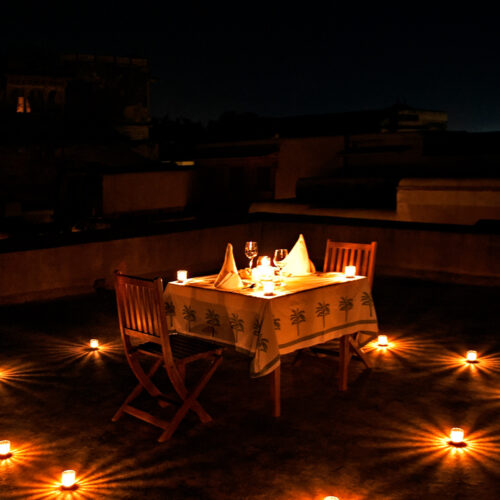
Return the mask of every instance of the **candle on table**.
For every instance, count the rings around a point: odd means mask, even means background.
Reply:
[[[181,283],[185,282],[187,279],[187,270],[178,270],[177,273],[177,281]]]
[[[274,294],[274,290],[275,286],[274,281],[270,280],[262,280],[263,289],[264,295],[269,296],[275,295]]]
[[[388,345],[388,340],[386,335],[379,335],[378,338],[378,346],[383,347],[387,347]]]
[[[90,348],[93,349],[98,349],[99,347],[99,343],[98,339],[91,339],[90,342]]]
[[[349,266],[345,266],[345,268],[344,273],[346,278],[354,278],[356,274],[356,266],[352,265],[347,265]]]
[[[467,350],[466,358],[468,362],[476,362],[477,360],[477,351],[473,350],[469,350],[468,352]]]
[[[463,441],[464,436],[464,432],[463,429],[459,428],[453,428],[451,429],[450,438],[452,444],[461,444]]]

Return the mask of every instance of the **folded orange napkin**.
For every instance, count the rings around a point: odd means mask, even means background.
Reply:
[[[226,250],[224,262],[220,271],[214,283],[214,287],[224,289],[236,289],[243,288],[244,284],[240,277],[235,263],[232,244],[228,243]]]
[[[301,233],[296,243],[288,255],[285,259],[285,265],[282,271],[285,274],[300,276],[312,273],[316,271],[314,264],[310,261],[305,241],[303,236]]]

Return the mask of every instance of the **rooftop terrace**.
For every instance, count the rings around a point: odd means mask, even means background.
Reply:
[[[44,302],[5,306],[0,309],[0,438],[12,441],[13,456],[0,462],[0,497],[23,499],[65,498],[210,500],[257,499],[321,499],[330,494],[341,499],[463,499],[500,497],[500,346],[495,305],[500,302],[499,288],[436,283],[382,276],[375,280],[374,297],[381,330],[388,335],[391,345],[386,351],[367,346],[375,367],[367,372],[359,362],[351,362],[349,391],[339,394],[336,382],[337,359],[304,356],[298,365],[292,366],[293,354],[282,359],[283,417],[273,420],[267,400],[267,380],[249,378],[248,359],[230,351],[200,398],[215,420],[210,425],[199,424],[194,416],[185,420],[169,443],[157,444],[158,429],[126,416],[114,424],[110,419],[135,382],[122,353],[113,291],[106,290]],[[62,470],[73,468],[77,473],[80,488],[72,493],[61,493],[56,487]],[[446,443],[451,427],[463,427],[467,446],[455,449]],[[468,348],[478,350],[480,362],[474,366],[464,363],[463,356]],[[87,351],[89,338],[97,336],[104,348],[97,352]]]

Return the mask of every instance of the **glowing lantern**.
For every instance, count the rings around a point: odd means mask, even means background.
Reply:
[[[386,335],[379,335],[378,338],[378,346],[383,347],[387,347],[388,345],[388,340]]]
[[[72,488],[75,484],[75,471],[73,470],[66,470],[62,472],[62,478],[61,483],[63,488]]]
[[[461,444],[463,441],[464,436],[464,432],[463,429],[459,428],[452,428],[451,430],[450,437],[451,443],[457,445],[457,444]]]
[[[263,280],[262,282],[264,295],[269,296],[275,295],[274,294],[274,289],[275,285],[273,281],[271,280]]]
[[[352,265],[348,265],[350,266],[345,266],[344,273],[346,278],[354,278],[356,274],[356,266]]]
[[[477,361],[477,352],[474,350],[468,350],[466,356],[467,361],[472,363]]]
[[[98,339],[91,339],[90,342],[90,348],[95,350],[99,348],[99,343]]]
[[[177,281],[181,283],[185,282],[187,279],[187,270],[178,270],[177,273]]]
[[[7,456],[10,452],[10,441],[6,440],[2,440],[4,441],[0,441],[0,457],[4,457]]]

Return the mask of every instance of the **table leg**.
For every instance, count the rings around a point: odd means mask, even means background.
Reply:
[[[348,335],[345,335],[340,338],[339,361],[339,390],[343,391],[347,390],[348,380],[348,372],[350,357],[350,344]]]
[[[273,417],[281,417],[281,406],[280,383],[280,365],[269,375],[270,379],[271,396],[273,407]]]

